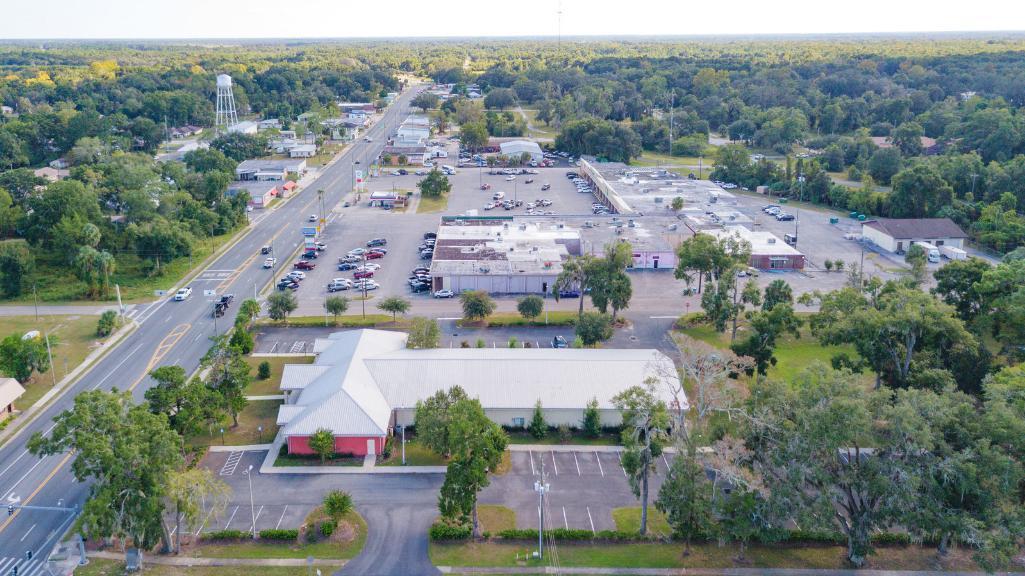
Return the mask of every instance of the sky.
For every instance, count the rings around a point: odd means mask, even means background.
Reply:
[[[1021,0],[733,0],[517,0],[510,2],[455,0],[385,0],[381,2],[358,2],[343,0],[4,0],[0,28],[0,40],[55,38],[325,38],[394,37],[555,36],[560,32],[560,6],[562,36],[621,36],[797,34],[981,31],[1025,31],[1025,6]]]

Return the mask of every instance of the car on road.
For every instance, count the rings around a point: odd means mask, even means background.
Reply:
[[[353,277],[356,279],[362,279],[371,278],[374,276],[374,272],[369,270],[359,271],[358,270],[354,272]]]
[[[515,176],[511,175],[505,178],[506,181],[513,181],[517,178]]]
[[[551,347],[557,349],[564,348],[568,348],[569,344],[564,336],[558,335],[552,338]]]
[[[579,290],[572,289],[574,290],[560,290],[558,294],[560,298],[579,298],[581,294]]]
[[[551,186],[550,184],[546,183],[542,185],[541,190],[544,191],[550,190]]]
[[[366,136],[363,138],[363,141],[369,143],[373,141],[372,137]]]
[[[400,169],[396,171],[400,174],[398,175],[407,175],[410,173],[406,170],[404,169]]]
[[[384,246],[387,244],[387,240],[384,238],[375,238],[366,242],[366,247],[375,247]]]
[[[175,294],[173,298],[176,301],[183,301],[190,297],[192,293],[192,287],[183,287],[178,290]]]
[[[333,292],[347,290],[352,287],[352,281],[348,279],[344,278],[334,278],[331,282],[327,284],[327,292]]]
[[[390,175],[394,176],[398,176],[401,175],[399,171],[397,170],[392,170],[394,171],[390,172]]]
[[[226,294],[221,296],[218,302],[226,308],[230,306],[234,299],[234,294]]]
[[[308,222],[316,222],[317,220],[317,215],[315,214],[311,214],[308,218]]]
[[[301,260],[294,263],[293,268],[297,270],[313,270],[316,266],[316,264],[308,261]]]
[[[282,278],[277,284],[277,288],[280,290],[287,290],[285,289],[297,290],[300,286],[298,282],[293,279],[289,278]]]
[[[443,290],[438,290],[433,293],[433,298],[450,298],[454,297],[453,291],[446,289],[441,289]]]
[[[270,257],[265,259],[263,263],[263,267],[264,269],[268,269],[272,268],[276,265],[277,259],[273,257]]]
[[[272,251],[272,247],[268,245],[266,246],[261,247],[261,254],[264,255],[270,254]]]
[[[304,272],[299,270],[294,270],[287,273],[287,277],[294,279],[292,280],[300,281],[304,280],[306,276]]]

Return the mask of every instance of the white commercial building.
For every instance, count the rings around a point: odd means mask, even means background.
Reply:
[[[500,143],[500,150],[501,154],[510,157],[520,157],[524,153],[529,154],[531,160],[538,162],[542,161],[544,157],[543,153],[539,145],[535,142],[523,140],[514,140]]]
[[[913,242],[927,242],[937,247],[946,246],[962,249],[967,236],[959,226],[948,218],[894,219],[880,219],[865,221],[862,226],[862,237],[871,241],[884,250],[894,253],[902,253],[908,249]]]
[[[726,226],[720,229],[700,230],[700,233],[709,234],[721,240],[732,238],[746,242],[751,246],[750,266],[760,269],[769,270],[800,270],[804,268],[805,256],[795,248],[769,231],[753,231],[743,226],[735,226]]]
[[[230,133],[255,134],[258,132],[259,126],[257,122],[249,121],[241,121],[239,122],[228,126],[227,131]]]
[[[449,289],[456,293],[466,290],[481,290],[494,294],[546,294],[552,292],[555,280],[562,270],[562,263],[568,256],[581,254],[580,231],[557,222],[514,220],[510,217],[448,217],[439,228],[431,266],[432,290]]]
[[[653,349],[456,348],[407,350],[405,333],[366,329],[334,333],[315,342],[316,361],[312,364],[285,365],[280,388],[286,395],[286,403],[280,407],[277,421],[291,453],[310,454],[309,439],[317,430],[328,429],[335,437],[335,452],[359,455],[382,452],[386,439],[396,427],[413,425],[416,402],[458,385],[471,397],[479,400],[488,417],[502,426],[521,429],[529,424],[536,403],[540,401],[547,424],[580,427],[587,404],[596,399],[603,426],[619,426],[622,418],[612,399],[626,388],[655,380],[654,391],[673,411],[688,409],[674,364],[665,354]]]

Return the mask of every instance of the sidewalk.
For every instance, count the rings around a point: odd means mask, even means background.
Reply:
[[[41,305],[37,306],[21,304],[13,305],[0,305],[0,316],[32,316],[36,314],[37,308],[39,314],[44,316],[63,315],[99,315],[108,310],[118,311],[117,303],[107,303],[105,304],[79,304],[57,305]],[[126,315],[136,306],[129,304],[125,305]]]
[[[308,565],[308,559],[272,559],[248,558],[242,559],[220,558],[197,558],[181,556],[162,556],[154,554],[144,556],[143,565],[150,564],[189,567],[244,566],[297,567],[303,567]],[[124,561],[126,556],[122,553],[103,551],[87,552],[87,557],[120,561]],[[349,561],[342,559],[316,559],[312,560],[314,566],[327,566],[340,567]]]
[[[573,575],[578,574],[640,576],[781,576],[985,576],[986,572],[886,570],[858,569],[745,568],[714,569],[710,568],[676,568],[672,569],[640,568],[561,567],[557,569],[550,567],[459,567],[437,566],[438,570],[445,574],[558,574]],[[1021,575],[1025,572],[1004,572],[1003,574]]]

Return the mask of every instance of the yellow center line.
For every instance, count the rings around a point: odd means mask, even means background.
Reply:
[[[152,368],[163,359],[166,355],[188,331],[192,325],[188,323],[184,323],[176,326],[158,345],[150,359],[145,370],[127,389],[130,392],[134,390],[142,380],[148,376]]]
[[[28,505],[68,461],[75,453],[71,451],[57,464],[40,484],[25,500],[21,502],[21,505]],[[21,509],[17,509],[10,517],[0,525],[0,533],[2,533],[14,520],[21,513]]]

